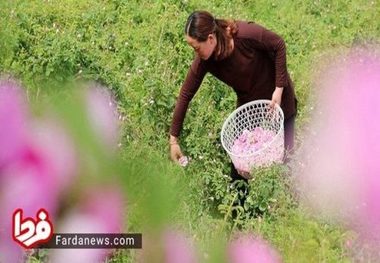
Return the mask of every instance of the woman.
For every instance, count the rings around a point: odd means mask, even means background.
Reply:
[[[280,105],[284,112],[285,118],[284,126],[285,132],[285,146],[287,150],[293,149],[294,135],[294,124],[296,112],[296,100],[293,85],[286,68],[286,56],[285,43],[281,37],[257,24],[250,22],[224,20],[215,18],[209,13],[205,11],[195,11],[189,17],[185,27],[186,41],[194,50],[196,54],[180,92],[176,105],[170,132],[170,152],[172,160],[177,162],[183,155],[180,148],[178,139],[189,103],[199,88],[206,73],[209,72],[217,78],[233,88],[236,93],[238,107],[248,102],[259,99],[270,99],[272,108],[275,104]],[[236,170],[232,164],[231,174],[232,180],[243,179]]]

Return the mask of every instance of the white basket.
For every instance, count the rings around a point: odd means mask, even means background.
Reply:
[[[273,110],[270,107],[270,100],[255,100],[241,106],[231,113],[224,123],[221,132],[221,141],[224,148],[229,155],[236,169],[249,173],[254,167],[263,167],[268,166],[274,163],[282,163],[284,152],[284,115],[282,109],[276,104]],[[275,134],[272,140],[267,142],[253,152],[246,152],[237,154],[232,151],[233,146],[236,140],[240,137],[244,130],[251,131],[260,126],[264,131],[269,131]]]

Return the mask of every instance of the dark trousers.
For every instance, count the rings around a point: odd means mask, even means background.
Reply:
[[[284,121],[284,138],[285,154],[284,161],[286,164],[289,160],[288,156],[289,156],[294,147],[294,141],[295,121],[295,115],[292,116]],[[232,182],[236,181],[237,180],[243,180],[247,182],[248,182],[248,180],[239,175],[237,171],[232,162],[231,163],[231,170],[230,177],[232,178]]]

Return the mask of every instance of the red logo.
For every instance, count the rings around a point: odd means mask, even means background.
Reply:
[[[35,221],[33,218],[28,217],[23,219],[23,209],[17,209],[13,214],[13,230],[12,234],[13,240],[20,244],[22,246],[27,249],[32,248],[41,243],[45,243],[49,241],[53,234],[53,226],[48,217],[49,217],[48,213],[45,209],[41,209],[37,212]]]

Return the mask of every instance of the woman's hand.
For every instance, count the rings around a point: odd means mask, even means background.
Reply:
[[[272,99],[270,105],[271,108],[274,108],[275,104],[279,104],[277,105],[281,106],[281,101],[282,97],[283,87],[276,87],[276,88],[272,95]]]
[[[184,156],[183,155],[180,148],[177,137],[170,135],[169,143],[170,145],[170,156],[171,160],[177,163],[179,163],[179,159]]]

